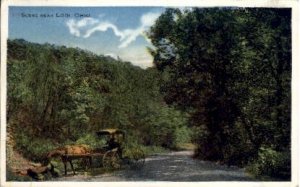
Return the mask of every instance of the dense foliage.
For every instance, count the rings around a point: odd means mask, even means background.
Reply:
[[[154,58],[155,67],[163,73],[164,83],[161,87],[167,103],[179,106],[190,114],[190,123],[198,129],[194,141],[198,146],[196,154],[201,158],[211,160],[217,160],[229,164],[245,165],[251,163],[253,172],[259,175],[269,175],[275,177],[290,178],[290,172],[291,86],[291,9],[212,8],[206,9],[195,8],[190,10],[168,9],[160,16],[148,34],[155,48],[149,50]]]
[[[76,48],[46,44],[34,44],[21,39],[8,41],[8,56],[7,71],[8,78],[7,107],[8,127],[13,130],[17,149],[26,157],[36,161],[41,161],[47,151],[63,144],[84,143],[96,148],[101,144],[94,136],[96,131],[105,128],[119,128],[127,131],[129,142],[139,145],[148,146],[158,150],[162,147],[173,148],[192,139],[197,146],[195,156],[203,159],[217,161],[231,165],[248,166],[249,171],[259,176],[266,175],[279,179],[290,180],[291,168],[290,148],[291,107],[291,9],[213,8],[206,9],[195,8],[183,10],[167,9],[156,21],[147,34],[155,48],[148,49],[154,58],[154,68],[142,69],[120,59],[116,60],[110,57],[98,55]]]
[[[21,40],[8,40],[8,61],[7,65],[8,95],[7,109],[8,127],[13,130],[17,149],[26,157],[35,161],[41,161],[49,150],[64,144],[86,143],[93,147],[100,146],[94,132],[104,128],[119,128],[126,131],[129,143],[147,146],[162,146],[168,148],[176,148],[178,144],[188,142],[187,134],[190,131],[186,128],[187,122],[187,116],[182,112],[166,105],[159,90],[161,77],[159,72],[152,68],[145,70],[126,62],[109,57],[96,55],[90,52],[75,48],[60,47],[48,44],[36,44]],[[185,132],[180,134],[181,129]]]

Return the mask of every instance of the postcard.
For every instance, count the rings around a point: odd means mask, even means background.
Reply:
[[[298,66],[299,55],[296,51],[299,46],[299,1],[209,1],[170,1],[166,2],[152,1],[116,1],[112,2],[92,1],[83,2],[75,1],[60,2],[56,1],[6,1],[1,2],[1,180],[1,186],[70,186],[79,185],[96,186],[100,185],[153,186],[171,185],[208,186],[222,185],[239,186],[299,186],[299,171],[298,164],[299,154],[298,101],[296,97],[299,93]]]

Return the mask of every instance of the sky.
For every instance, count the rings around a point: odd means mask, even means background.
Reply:
[[[48,43],[58,45],[64,45],[68,47],[77,47],[88,50],[100,55],[108,55],[116,58],[118,57],[125,61],[129,61],[133,64],[145,68],[152,66],[152,58],[145,47],[153,47],[145,35],[145,33],[164,10],[164,7],[73,7],[9,7],[9,39],[24,39],[31,42],[38,43]]]

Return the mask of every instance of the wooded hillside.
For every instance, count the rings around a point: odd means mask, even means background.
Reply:
[[[178,9],[167,9],[158,19],[148,34],[155,48],[149,50],[154,58],[155,67],[144,69],[134,66],[130,63],[99,55],[77,48],[70,48],[48,44],[34,44],[21,39],[8,41],[8,53],[7,72],[8,78],[7,107],[8,127],[13,129],[16,149],[29,159],[38,161],[42,160],[46,152],[62,144],[85,143],[97,148],[97,141],[94,136],[95,132],[103,128],[118,128],[126,130],[132,143],[143,146],[161,146],[167,148],[177,148],[179,144],[191,141],[197,145],[195,156],[202,159],[217,161],[228,165],[248,166],[249,171],[258,176],[265,175],[281,179],[290,179],[291,160],[290,156],[291,106],[291,9],[215,9],[193,9],[182,12]]]
[[[146,70],[134,66],[127,62],[119,61],[109,57],[101,56],[79,49],[60,47],[48,44],[36,44],[21,40],[8,40],[8,61],[7,65],[8,83],[8,103],[7,107],[8,127],[14,129],[14,135],[17,142],[16,148],[29,158],[37,161],[42,160],[46,152],[62,144],[86,143],[96,148],[97,144],[95,132],[105,128],[117,128],[124,129],[127,133],[131,143],[149,146],[162,146],[168,148],[176,148],[177,143],[189,141],[189,129],[187,129],[187,119],[185,114],[171,106],[166,105],[160,92],[161,75],[153,67]]]

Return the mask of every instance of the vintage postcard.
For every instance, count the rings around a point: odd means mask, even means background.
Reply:
[[[166,185],[213,186],[217,185],[246,186],[270,185],[279,186],[299,186],[298,174],[298,130],[299,116],[297,108],[299,104],[295,97],[299,94],[298,66],[299,56],[296,51],[299,46],[299,1],[214,1],[210,2],[198,1],[170,1],[162,3],[157,1],[116,1],[112,2],[90,1],[85,3],[77,1],[12,1],[6,0],[1,3],[1,186],[17,186],[88,185],[92,186],[105,185],[151,186]]]

